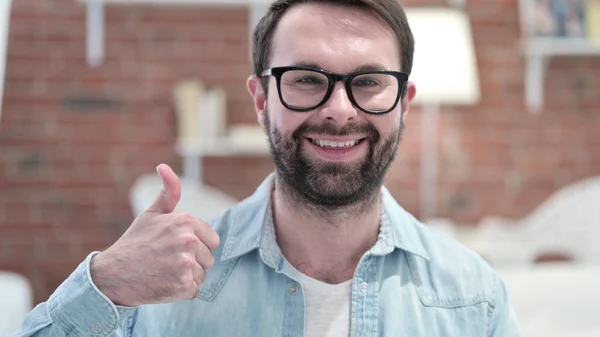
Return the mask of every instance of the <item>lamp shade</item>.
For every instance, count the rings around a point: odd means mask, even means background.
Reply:
[[[410,80],[415,83],[417,88],[416,103],[428,104],[473,105],[478,103],[480,96],[480,90],[476,58],[471,30],[467,14],[460,10],[449,8],[412,8],[405,11],[415,39],[415,51],[413,65]]]

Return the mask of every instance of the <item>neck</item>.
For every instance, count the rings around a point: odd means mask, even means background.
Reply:
[[[296,269],[309,276],[328,283],[339,283],[352,278],[355,269],[362,255],[375,244],[379,233],[381,214],[381,197],[379,188],[369,197],[358,203],[344,207],[333,209],[310,204],[296,195],[281,181],[277,178],[272,197],[273,214],[278,246],[286,258]]]

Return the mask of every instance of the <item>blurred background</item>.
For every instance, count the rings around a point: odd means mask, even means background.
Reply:
[[[184,200],[179,208],[207,219],[252,193],[259,183],[274,169],[244,82],[250,73],[249,40],[252,27],[264,13],[270,1],[216,0],[81,0],[2,0],[0,7],[0,79],[2,94],[0,120],[0,293],[7,292],[0,299],[0,335],[19,324],[23,313],[47,298],[91,251],[104,249],[118,239],[136,215],[154,199],[160,186],[153,171],[158,163],[169,163],[184,179]],[[386,179],[386,185],[402,206],[444,235],[451,235],[484,256],[505,277],[526,336],[600,336],[597,306],[600,295],[600,92],[600,0],[405,0],[404,4],[416,38],[415,70],[411,79],[417,83],[418,97],[407,118],[407,129],[396,160]]]

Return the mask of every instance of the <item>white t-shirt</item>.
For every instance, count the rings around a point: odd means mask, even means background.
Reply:
[[[300,276],[299,281],[304,292],[305,304],[305,332],[304,337],[348,337],[350,333],[351,294],[352,280],[347,281],[339,284],[328,284],[309,277],[299,272]]]

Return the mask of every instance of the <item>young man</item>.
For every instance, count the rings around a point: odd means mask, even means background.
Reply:
[[[413,39],[404,13],[396,0],[324,1],[281,0],[274,3],[255,31],[254,74],[247,82],[259,120],[267,134],[276,169],[252,195],[209,224],[185,214],[172,213],[180,197],[181,185],[175,173],[165,164],[156,168],[165,188],[152,206],[135,220],[123,236],[106,251],[92,253],[46,302],[33,309],[18,336],[262,336],[337,337],[341,336],[504,337],[520,335],[502,280],[482,259],[451,240],[434,235],[399,206],[381,183],[398,149],[410,103],[417,91],[408,78],[413,58]]]

